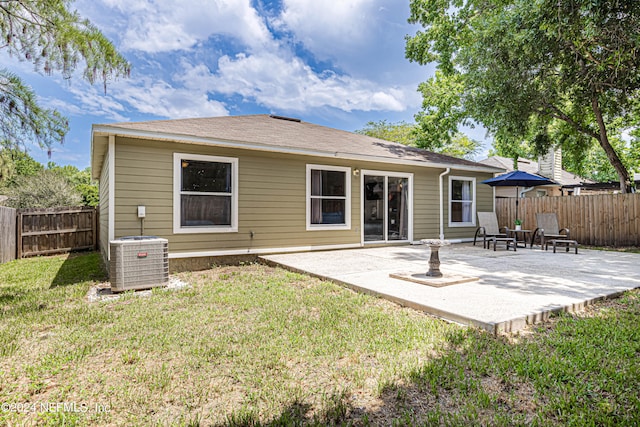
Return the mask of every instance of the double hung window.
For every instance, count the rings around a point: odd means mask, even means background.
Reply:
[[[351,196],[350,179],[350,168],[344,167],[312,165],[307,165],[307,230],[350,229],[350,200]]]
[[[234,158],[174,153],[174,233],[229,232],[237,231],[237,201],[238,191],[237,186],[238,160]]]
[[[475,226],[475,178],[459,177],[451,176],[449,179],[449,226]]]

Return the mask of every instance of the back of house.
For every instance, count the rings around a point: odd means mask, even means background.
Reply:
[[[171,270],[200,268],[210,264],[213,258],[271,253],[352,248],[373,245],[408,244],[427,238],[471,239],[476,227],[476,211],[493,211],[493,188],[479,183],[501,169],[390,142],[279,116],[251,115],[94,125],[92,132],[92,170],[100,185],[100,246],[105,262],[109,262],[109,242],[122,236],[153,235],[168,239]]]

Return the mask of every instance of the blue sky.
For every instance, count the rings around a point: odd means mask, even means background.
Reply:
[[[45,76],[34,72],[32,65],[4,57],[9,69],[19,74],[38,94],[43,105],[56,108],[69,118],[71,129],[63,146],[54,146],[51,160],[59,164],[70,164],[83,168],[89,165],[91,125],[95,123],[264,113],[292,116],[310,122],[350,131],[362,128],[369,120],[411,121],[422,103],[416,87],[433,73],[433,68],[410,63],[404,56],[404,36],[415,33],[418,27],[407,24],[409,13],[408,0],[349,0],[331,1],[309,0],[79,0],[71,5],[101,30],[132,64],[131,77],[109,83],[106,95],[100,82],[92,86],[77,76],[65,81],[59,75]],[[45,164],[48,160],[46,152],[32,147],[29,154]],[[484,133],[476,131],[469,136],[482,141]]]

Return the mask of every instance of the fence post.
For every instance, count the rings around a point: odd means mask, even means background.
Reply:
[[[95,249],[96,251],[100,249],[100,211],[96,205],[96,214],[95,231],[94,233],[96,237],[96,242]]]
[[[23,229],[23,220],[21,211],[17,209],[16,242],[16,252],[17,250],[16,258],[21,260],[23,251],[22,233]]]
[[[97,250],[98,248],[99,237],[98,233],[99,227],[99,223],[98,219],[99,213],[97,207],[94,207],[93,216],[93,244],[94,250]]]

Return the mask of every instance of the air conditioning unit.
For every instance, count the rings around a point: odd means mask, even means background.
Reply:
[[[153,236],[126,236],[110,242],[110,271],[111,291],[116,292],[153,288],[167,285],[169,280],[168,253],[168,240]]]

